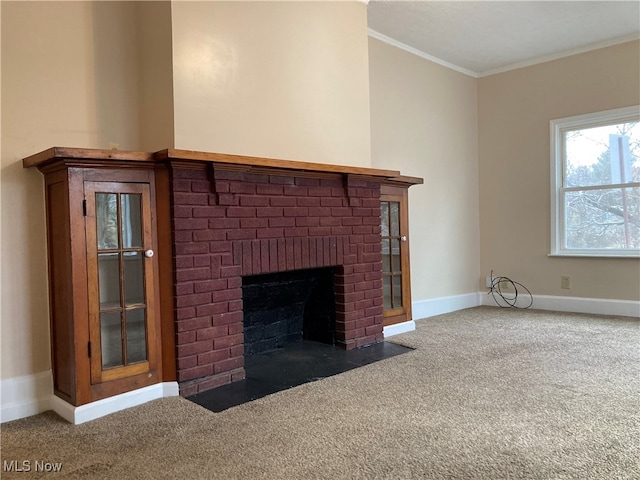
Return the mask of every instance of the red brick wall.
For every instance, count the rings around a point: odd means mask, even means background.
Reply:
[[[281,171],[262,174],[214,168],[207,164],[181,165],[175,163],[172,167],[172,220],[174,232],[176,348],[178,377],[181,395],[187,396],[244,378],[242,292],[241,276],[318,267],[336,266],[336,338],[338,344],[348,349],[382,341],[382,286],[380,232],[380,187],[378,183],[348,175],[326,175],[321,178],[291,175]]]

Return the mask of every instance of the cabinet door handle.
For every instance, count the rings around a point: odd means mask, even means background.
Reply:
[[[149,249],[145,251],[144,254],[145,257],[150,258],[154,256],[154,251],[151,249]]]
[[[400,237],[400,239],[402,242],[406,242],[407,241],[407,237],[408,236],[404,235]]]

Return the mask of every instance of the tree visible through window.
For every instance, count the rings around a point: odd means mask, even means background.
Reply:
[[[602,113],[585,115],[552,121],[552,160],[555,171],[552,188],[552,200],[554,220],[552,240],[552,254],[611,255],[627,256],[638,255],[640,247],[640,110],[637,106]]]

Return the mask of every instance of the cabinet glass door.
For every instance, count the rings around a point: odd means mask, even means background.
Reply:
[[[408,243],[408,205],[406,189],[387,186],[383,186],[381,193],[381,238],[383,281],[383,304],[384,326],[411,320],[411,308]]]
[[[402,308],[402,272],[400,252],[400,244],[402,240],[400,234],[399,223],[399,202],[391,201],[381,201],[381,210],[382,245],[383,273],[384,309],[387,310]]]
[[[85,182],[86,219],[89,297],[91,374],[93,384],[145,372],[150,370],[150,359],[154,358],[154,332],[153,269],[150,262],[153,256],[149,188],[148,184],[96,182]]]

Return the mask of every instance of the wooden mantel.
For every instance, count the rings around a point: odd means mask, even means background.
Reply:
[[[53,147],[23,159],[23,168],[36,167],[41,170],[62,160],[76,162],[86,166],[104,163],[116,164],[122,162],[139,164],[149,164],[164,163],[168,161],[203,162],[248,170],[265,168],[303,172],[310,172],[324,174],[344,174],[371,177],[382,183],[397,183],[409,186],[423,183],[423,178],[404,176],[398,171],[394,170],[306,162],[227,154],[175,149],[168,149],[152,152],[95,149],[64,147]]]

